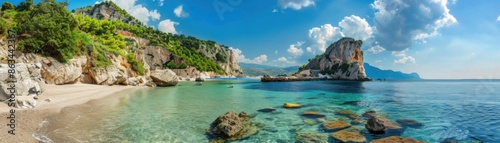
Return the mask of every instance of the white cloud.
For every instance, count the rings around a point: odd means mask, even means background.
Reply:
[[[159,0],[159,6],[163,6],[164,2],[164,0]]]
[[[457,0],[451,0],[451,4],[453,4],[453,5],[457,3]]]
[[[277,9],[273,9],[272,12],[275,13],[279,11]]]
[[[276,60],[283,62],[287,62],[288,61],[285,57],[281,57]]]
[[[371,5],[376,11],[374,18],[374,22],[377,29],[377,33],[375,37],[379,44],[388,50],[393,51],[400,51],[410,47],[416,41],[421,41],[425,42],[425,39],[438,35],[441,28],[449,26],[457,22],[454,16],[449,13],[449,9],[447,7],[447,0],[417,0],[419,1],[411,0],[375,0]]]
[[[317,0],[278,0],[278,5],[282,7],[282,9],[286,9],[290,8],[295,10],[299,10],[306,7],[313,6],[315,5],[315,1]]]
[[[173,10],[175,11],[173,11],[176,16],[179,17],[180,17],[184,18],[189,16],[189,14],[183,10],[183,5],[182,5],[178,6],[178,7]]]
[[[342,28],[342,32],[345,36],[355,38],[353,39],[358,39],[365,40],[371,37],[374,32],[374,28],[371,27],[365,19],[355,15],[352,15],[348,17],[347,16],[341,21],[337,24]]]
[[[308,52],[313,53],[314,52],[312,48],[311,47],[307,47],[306,50]]]
[[[385,49],[385,48],[382,47],[378,45],[374,46],[368,49],[367,51],[370,53],[375,54],[379,53],[386,50]]]
[[[344,36],[339,27],[334,27],[330,24],[325,24],[319,27],[314,27],[309,30],[309,34],[308,35],[309,39],[315,48],[316,47],[319,51],[323,52],[325,51],[327,47],[327,43],[332,42],[332,41]]]
[[[406,53],[409,49],[404,49],[406,50],[398,51],[393,51],[391,54],[394,56],[399,58],[398,60],[394,60],[394,64],[406,64],[407,62],[411,63],[415,63],[415,58],[411,56],[407,56]]]
[[[158,29],[163,32],[168,33],[177,34],[175,27],[175,25],[179,25],[179,23],[177,22],[171,21],[170,19],[166,19],[166,20],[161,21],[158,26]]]
[[[136,4],[136,1],[138,0],[109,0],[111,1],[118,5],[121,8],[128,12],[129,14],[137,19],[143,23],[147,25],[150,19],[151,20],[156,21],[154,20],[159,20],[161,15],[160,14],[156,9],[152,10],[150,10],[145,7],[141,4]]]
[[[254,58],[253,60],[249,59],[246,58],[245,55],[243,55],[241,50],[237,48],[230,47],[229,49],[231,49],[236,58],[238,62],[245,63],[249,63],[260,64],[267,61],[268,59],[267,60],[267,55],[264,54]]]
[[[298,42],[295,44],[290,45],[287,51],[289,51],[287,52],[295,56],[301,56],[303,54],[303,50],[300,47],[305,43],[303,42]]]
[[[498,16],[497,21],[500,21],[500,16]]]

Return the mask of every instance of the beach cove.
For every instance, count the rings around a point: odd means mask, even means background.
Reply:
[[[448,81],[442,80],[371,82],[337,81],[314,81],[275,83],[262,83],[257,80],[226,80],[222,81],[206,81],[202,86],[198,86],[191,82],[180,82],[177,87],[155,88],[145,88],[117,96],[110,96],[67,108],[63,108],[60,113],[55,113],[43,120],[35,123],[37,128],[33,133],[37,137],[45,141],[51,140],[56,142],[207,142],[211,139],[205,134],[214,119],[228,111],[245,112],[252,116],[251,121],[263,126],[256,134],[238,142],[295,142],[299,133],[316,133],[328,137],[326,142],[337,142],[332,136],[332,131],[324,130],[322,122],[327,121],[343,121],[350,124],[350,130],[356,130],[366,138],[368,142],[378,138],[386,137],[390,134],[374,135],[370,134],[364,127],[366,120],[362,118],[362,124],[353,124],[351,119],[338,113],[342,111],[351,111],[359,116],[368,111],[375,111],[378,115],[393,121],[401,119],[410,119],[418,121],[423,126],[413,127],[405,126],[402,132],[396,134],[402,137],[412,138],[428,142],[439,142],[444,140],[493,142],[500,140],[500,136],[493,133],[499,132],[500,122],[495,110],[500,108],[500,104],[496,96],[500,82],[475,80],[469,81],[454,80]],[[320,120],[302,115],[307,111],[312,111],[324,115]],[[304,107],[291,109],[283,108],[283,103],[298,103]],[[273,112],[259,112],[259,110],[270,107],[275,108]]]

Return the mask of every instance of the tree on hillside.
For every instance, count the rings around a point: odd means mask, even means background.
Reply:
[[[72,58],[72,54],[77,52],[76,46],[75,29],[77,27],[77,23],[72,14],[68,12],[62,4],[54,2],[48,2],[44,1],[39,3],[31,10],[25,13],[20,13],[15,17],[19,24],[17,28],[18,35],[21,35],[21,40],[19,43],[20,50],[44,55],[45,56],[51,56],[62,62],[66,62],[66,60]],[[27,0],[28,8],[32,0]]]
[[[16,8],[16,10],[20,11],[24,11],[31,10],[34,8],[34,1],[32,0],[26,0],[25,2],[21,2]]]
[[[2,5],[1,11],[9,10],[10,9],[14,9],[15,8],[13,4],[9,2],[3,2]]]

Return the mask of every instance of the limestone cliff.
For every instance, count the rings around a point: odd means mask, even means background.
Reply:
[[[303,70],[319,71],[319,74],[325,75],[334,79],[353,80],[369,80],[365,72],[363,60],[363,53],[361,50],[362,42],[363,41],[345,37],[330,45],[326,50],[324,54],[313,59],[305,66]]]

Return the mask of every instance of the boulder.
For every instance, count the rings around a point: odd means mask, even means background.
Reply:
[[[390,137],[389,137],[378,139],[371,141],[371,143],[425,143],[425,142],[420,140],[409,138],[405,138],[398,136],[392,136]]]
[[[242,121],[236,112],[230,111],[220,116],[217,119],[212,122],[210,132],[215,135],[219,137],[226,138],[234,137],[238,135],[243,128],[243,124]]]
[[[326,116],[317,112],[311,111],[305,111],[302,115],[302,116],[310,118],[322,118]]]
[[[67,63],[61,63],[58,61],[50,57],[45,58],[41,60],[41,64],[42,68],[41,74],[43,78],[47,84],[57,84],[57,85],[73,83],[77,82],[81,75],[83,70],[82,67],[86,64],[87,60],[87,58],[83,56],[82,57],[78,57],[73,59],[69,59]]]
[[[12,65],[15,72],[12,79],[8,71],[12,69],[6,64],[0,64],[0,101],[8,100],[10,98],[11,90],[10,88],[13,86],[15,87],[15,91],[14,96],[15,94],[17,100],[16,105],[18,107],[27,108],[31,108],[35,107],[36,103],[35,98],[43,92],[45,91],[43,87],[44,86],[44,82],[40,75],[41,65],[38,63],[32,64],[19,63]],[[14,78],[15,82],[11,82]]]
[[[302,133],[296,133],[296,143],[327,143],[328,141],[328,136],[324,134],[318,133],[314,133],[304,132]]]
[[[300,104],[292,103],[284,103],[283,107],[284,106],[286,108],[299,108],[302,106]]]
[[[416,128],[420,128],[424,126],[424,124],[415,120],[411,119],[399,119],[395,121],[404,127]]]
[[[150,78],[151,76],[152,81],[158,86],[175,86],[178,82],[178,77],[172,70],[168,69],[166,70],[156,70],[152,72]]]
[[[351,126],[347,123],[343,121],[339,120],[339,121],[328,122],[324,122],[323,124],[323,128],[328,131],[334,131],[339,130],[350,127]]]
[[[373,116],[369,119],[368,120],[366,124],[365,123],[365,128],[370,132],[376,134],[385,133],[385,127],[383,123],[377,118]]]
[[[332,137],[342,142],[349,143],[362,143],[366,142],[366,138],[362,135],[356,132],[352,132],[341,130],[343,131],[339,131],[332,134]]]

